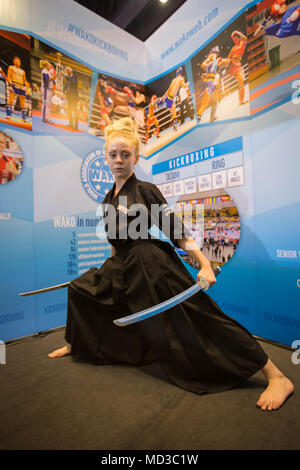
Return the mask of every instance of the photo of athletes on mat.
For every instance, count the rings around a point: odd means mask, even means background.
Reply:
[[[212,41],[199,52],[192,60],[192,64],[195,92],[195,99],[197,111],[198,123],[205,123],[236,118],[249,115],[249,97],[248,70],[246,24],[246,17],[244,13],[233,22]]]
[[[51,127],[54,133],[61,133],[62,131],[75,132],[87,132],[88,126],[91,81],[92,71],[87,67],[35,38],[32,38],[31,62],[32,84],[33,123],[35,131],[44,131],[47,127],[47,133]]]
[[[0,122],[16,126],[28,130],[32,130],[31,92],[30,55],[30,36],[9,31],[0,30]]]
[[[7,183],[14,180],[21,172],[23,167],[23,155],[21,150],[18,144],[14,141],[15,140],[0,130],[0,185]]]
[[[199,199],[186,199],[186,195],[181,197],[175,206],[174,211],[184,222],[190,233],[197,243],[199,247],[212,264],[214,268],[221,266],[228,262],[234,254],[240,238],[240,219],[237,207],[228,193],[224,190],[219,189],[211,191],[203,197],[200,192],[198,195]],[[182,259],[195,268],[199,268],[189,254],[180,249],[175,248]]]
[[[147,85],[147,104],[145,110],[145,118],[146,122],[145,131],[146,154],[150,155],[189,130],[196,125],[195,112],[190,89],[190,84],[187,79],[185,66],[181,66],[170,73],[163,76]]]
[[[287,0],[263,0],[247,10],[246,14],[248,42],[247,42],[249,77],[251,104],[251,114],[273,105],[276,100],[281,100],[288,96],[295,90],[291,86],[291,81],[295,80],[294,75],[299,71],[295,68],[300,65],[300,43],[299,39],[300,31],[300,0],[295,1]],[[277,82],[273,82],[275,76],[279,76]],[[272,80],[271,87],[265,82]],[[260,87],[259,92],[254,90]]]
[[[89,133],[100,137],[104,137],[104,131],[106,126],[111,124],[115,120],[125,117],[131,117],[142,140],[144,139],[144,130],[145,124],[144,111],[146,99],[145,94],[145,86],[111,77],[106,75],[98,74],[97,79],[97,83],[93,98],[93,103],[89,124]]]

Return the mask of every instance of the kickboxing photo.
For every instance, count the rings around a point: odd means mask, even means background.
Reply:
[[[299,89],[299,73],[300,51],[299,45],[300,25],[300,0],[293,1],[287,0],[264,0],[249,8],[246,13],[247,29],[247,44],[251,109],[251,115],[261,112],[289,98],[292,92]]]
[[[61,52],[33,37],[31,43],[32,96],[33,110],[33,124],[35,132],[43,132],[50,129],[52,134],[63,134],[65,131],[70,132],[87,132],[88,126],[91,80],[92,72],[89,68]]]
[[[243,13],[195,55],[191,60],[193,72],[195,92],[195,98],[198,123],[202,124],[244,117],[249,115],[249,97],[248,70],[246,24],[245,14]]]
[[[194,103],[192,97],[191,84],[187,77],[187,73],[184,64],[176,69],[147,84],[147,105],[145,110],[146,124],[145,140],[147,145],[146,149],[147,155],[151,155],[167,145],[187,132],[197,124],[196,120]]]
[[[96,74],[96,84],[92,101],[92,106],[89,124],[89,133],[98,137],[104,136],[106,126],[111,125],[113,121],[125,117],[130,117],[135,124],[136,129],[140,136],[142,142],[145,142],[145,106],[146,102],[145,91],[145,86],[135,83],[122,80],[101,74],[97,74],[93,72],[93,79]]]
[[[32,130],[32,117],[31,100],[32,90],[30,64],[30,36],[10,31],[0,30],[0,123],[11,125],[28,130]]]

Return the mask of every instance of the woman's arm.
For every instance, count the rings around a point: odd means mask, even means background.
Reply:
[[[197,282],[201,276],[205,277],[208,282],[209,286],[213,285],[216,281],[215,276],[208,259],[203,254],[187,228],[173,210],[169,207],[167,202],[160,190],[154,184],[145,182],[139,186],[139,189],[141,200],[148,208],[151,219],[151,225],[156,225],[164,234],[167,238],[171,240],[175,247],[179,247],[188,253],[194,260],[200,264],[201,268],[197,276]]]
[[[188,238],[183,238],[180,240],[178,242],[179,247],[185,251],[200,265],[200,269],[197,275],[197,283],[201,276],[205,277],[209,284],[209,287],[213,285],[216,281],[216,279],[209,260],[202,253],[194,239],[192,237]]]

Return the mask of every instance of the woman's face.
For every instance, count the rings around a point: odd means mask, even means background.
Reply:
[[[136,148],[134,143],[132,140],[122,136],[117,136],[110,138],[107,145],[106,154],[106,160],[109,166],[111,171],[115,177],[115,179],[127,179],[131,174],[133,172],[134,166],[138,161],[139,157],[136,153]]]

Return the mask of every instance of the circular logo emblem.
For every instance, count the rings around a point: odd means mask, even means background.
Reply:
[[[106,162],[105,157],[105,148],[95,150],[89,154],[85,157],[82,163],[81,170],[81,180],[84,188],[91,198],[95,200],[100,203],[104,198],[111,188],[113,183],[114,183],[114,179],[109,167]]]

